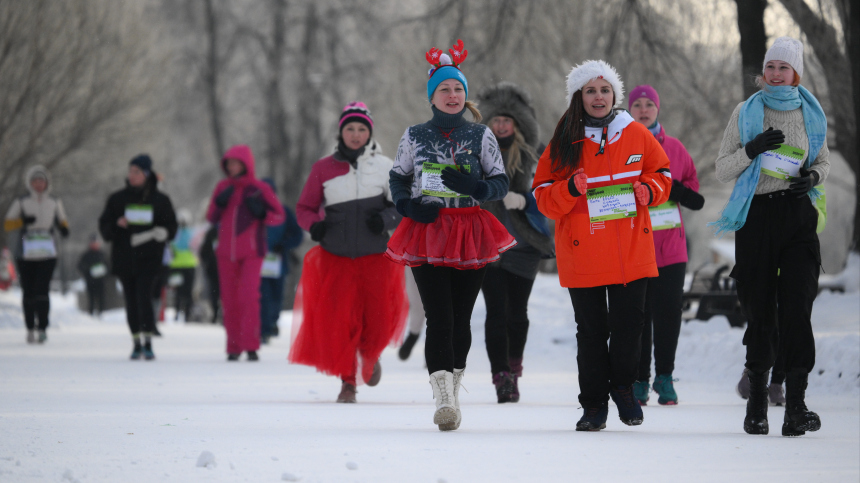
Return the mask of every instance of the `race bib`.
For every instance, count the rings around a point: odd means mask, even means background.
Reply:
[[[761,156],[761,173],[783,180],[790,180],[799,176],[799,172],[805,155],[805,151],[801,149],[783,144],[778,149],[764,152]]]
[[[168,281],[168,286],[173,287],[178,287],[184,284],[184,276],[180,273],[174,273],[169,276]]]
[[[637,213],[635,196],[632,184],[622,184],[588,189],[586,194],[589,214],[591,222],[597,222],[616,219],[635,217]]]
[[[151,225],[153,222],[153,209],[152,205],[127,205],[125,211],[124,215],[129,225]]]
[[[54,240],[49,232],[41,231],[29,232],[23,236],[23,258],[26,260],[51,258],[55,258],[57,254]]]
[[[442,182],[441,174],[442,170],[449,167],[470,173],[470,165],[463,166],[423,162],[421,180],[422,194],[437,197],[468,198],[469,196],[458,193],[447,188]]]
[[[281,263],[282,259],[280,255],[275,253],[269,253],[265,256],[261,270],[261,276],[264,278],[280,278],[282,265]]]
[[[681,217],[679,208],[676,202],[672,201],[667,201],[666,203],[653,207],[649,207],[649,213],[651,220],[652,230],[656,231],[677,228],[681,228]]]
[[[104,277],[107,273],[107,268],[104,264],[100,263],[94,265],[89,269],[89,273],[91,277],[96,279]]]

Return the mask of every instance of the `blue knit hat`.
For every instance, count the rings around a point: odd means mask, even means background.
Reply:
[[[427,89],[428,101],[432,102],[432,98],[435,91],[439,84],[448,79],[454,79],[458,81],[463,85],[467,100],[468,98],[468,81],[459,66],[467,57],[468,51],[463,48],[463,41],[458,38],[458,43],[453,45],[453,48],[449,49],[450,56],[444,53],[439,48],[432,48],[425,54],[425,58],[433,67],[428,71],[429,78],[427,84]]]

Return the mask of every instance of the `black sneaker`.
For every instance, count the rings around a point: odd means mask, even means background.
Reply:
[[[227,361],[238,361],[240,357],[241,354],[239,353],[237,354],[228,354]]]
[[[398,352],[398,355],[401,360],[407,360],[409,357],[413,348],[419,337],[419,334],[410,332],[407,336]]]
[[[140,342],[135,342],[133,350],[130,357],[131,360],[139,360],[142,358],[143,354],[143,347]]]
[[[508,372],[501,372],[491,376],[496,389],[498,403],[504,403],[513,402],[514,392],[515,389],[513,376]]]
[[[259,357],[256,351],[247,351],[247,360],[250,361],[259,361]]]
[[[603,406],[601,407],[583,407],[584,412],[583,415],[576,425],[576,431],[598,431],[605,428],[608,414],[608,406]]]
[[[143,356],[145,360],[154,360],[155,356],[150,343],[146,343],[143,348]]]
[[[629,426],[641,425],[644,419],[642,408],[634,395],[632,386],[617,386],[610,391],[610,396],[617,406],[620,420],[625,424]]]

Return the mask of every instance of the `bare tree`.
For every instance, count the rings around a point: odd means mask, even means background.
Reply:
[[[119,133],[133,127],[127,124],[119,125],[115,122],[142,108],[147,100],[145,96],[154,86],[153,66],[149,61],[152,57],[147,50],[151,40],[148,33],[127,20],[140,10],[124,2],[77,0],[58,2],[47,0],[18,1],[0,0],[0,212],[5,212],[27,167],[38,162],[52,170],[84,149],[107,144]]]
[[[759,90],[754,84],[753,79],[762,72],[761,62],[764,58],[767,49],[766,44],[767,38],[764,21],[764,12],[768,4],[768,0],[735,0],[737,7],[737,22],[740,35],[740,49],[742,60],[742,79],[745,99]]]

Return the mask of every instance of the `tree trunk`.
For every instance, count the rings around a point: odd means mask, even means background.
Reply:
[[[766,43],[767,39],[764,22],[764,11],[767,5],[767,0],[735,0],[737,5],[737,11],[738,27],[740,35],[740,47],[742,58],[742,79],[744,94],[744,98],[748,98],[758,90],[754,83],[755,76],[762,74],[762,64],[766,51]]]
[[[220,156],[224,154],[225,150],[222,127],[222,111],[218,96],[218,89],[219,73],[221,69],[220,60],[218,49],[219,45],[218,24],[212,0],[204,0],[205,18],[207,44],[206,65],[203,79],[210,112],[210,122],[216,155]]]

